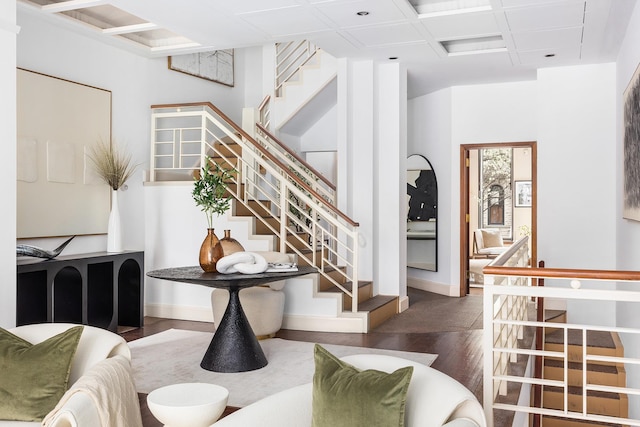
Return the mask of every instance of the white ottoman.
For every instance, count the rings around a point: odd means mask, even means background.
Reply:
[[[148,408],[157,419],[168,427],[209,427],[218,420],[226,407],[229,391],[225,388],[217,385],[205,383],[182,383],[162,387],[152,391],[147,397]]]
[[[270,287],[257,286],[243,289],[239,293],[240,303],[254,333],[258,339],[273,337],[282,326],[285,298],[284,291],[271,289]],[[214,289],[211,295],[211,299],[214,322],[217,325],[222,318],[227,306],[229,299],[229,293],[223,289]]]

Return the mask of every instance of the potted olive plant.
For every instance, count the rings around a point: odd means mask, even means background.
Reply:
[[[216,264],[218,259],[222,258],[223,251],[218,239],[214,232],[213,221],[214,215],[218,216],[225,213],[230,207],[231,195],[227,194],[227,183],[232,179],[235,169],[226,169],[214,162],[207,156],[205,159],[205,163],[198,176],[194,177],[194,187],[192,191],[192,195],[195,202],[206,215],[208,226],[208,233],[201,246],[199,260],[200,265],[205,272],[216,272]]]

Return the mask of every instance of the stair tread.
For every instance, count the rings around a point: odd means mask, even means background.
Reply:
[[[388,295],[376,295],[365,301],[360,304],[358,308],[360,312],[372,311],[396,299],[398,296]]]
[[[332,286],[326,289],[322,290],[322,292],[336,292],[340,293],[343,291],[335,285]],[[358,281],[358,288],[362,288],[367,286],[371,284],[373,282],[369,281]],[[350,282],[345,282],[342,286],[349,291],[351,291],[353,287],[353,283],[349,281]]]
[[[611,424],[609,423],[604,423],[595,421],[585,420],[578,420],[570,418],[560,417],[545,415],[542,417],[545,419],[549,419],[562,421],[578,423],[586,425],[601,426],[611,426]]]
[[[595,397],[619,400],[621,395],[620,393],[607,392],[603,391],[591,390],[587,390],[587,397]],[[569,395],[582,395],[582,387],[576,386],[569,386],[568,391]],[[544,386],[544,391],[554,393],[562,393],[564,392],[562,387],[550,386]]]
[[[567,313],[566,312],[565,310],[544,310],[545,322],[548,322],[552,321],[557,318],[562,316]]]
[[[610,332],[602,331],[587,331],[587,347],[598,347],[610,349],[615,349],[616,347]],[[564,341],[564,330],[561,329],[553,331],[545,335],[545,342],[553,344],[562,344]],[[569,345],[575,345],[582,346],[582,331],[574,329],[570,329],[568,332],[568,337]]]
[[[594,363],[587,363],[587,369],[588,371],[605,373],[616,374],[618,373],[618,367],[610,365],[605,365]],[[549,367],[558,368],[563,368],[564,364],[562,360],[556,359],[551,359],[545,358],[544,365]],[[574,362],[569,362],[568,367],[573,370],[582,370],[582,363]]]

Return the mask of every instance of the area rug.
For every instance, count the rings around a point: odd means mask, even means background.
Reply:
[[[267,366],[258,370],[240,373],[218,373],[205,370],[200,367],[201,360],[212,338],[213,333],[171,329],[166,331],[130,342],[134,375],[137,391],[141,393],[148,393],[156,388],[170,384],[186,382],[199,382],[214,383],[225,387],[230,391],[228,405],[233,406],[245,406],[262,398],[297,385],[311,382],[314,370],[313,351],[314,343],[294,341],[276,338],[259,341],[269,362]],[[385,354],[404,358],[431,366],[437,356],[432,354],[323,344],[326,349],[340,357],[353,354]]]

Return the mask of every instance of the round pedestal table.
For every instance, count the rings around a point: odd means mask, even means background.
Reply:
[[[242,289],[317,272],[316,267],[304,266],[297,267],[297,271],[267,272],[256,274],[234,274],[206,273],[198,266],[162,269],[151,271],[147,273],[149,277],[216,288],[228,289],[229,295],[229,303],[200,365],[204,369],[212,371],[229,373],[250,371],[266,366],[268,362],[243,310],[239,298],[239,291]]]

